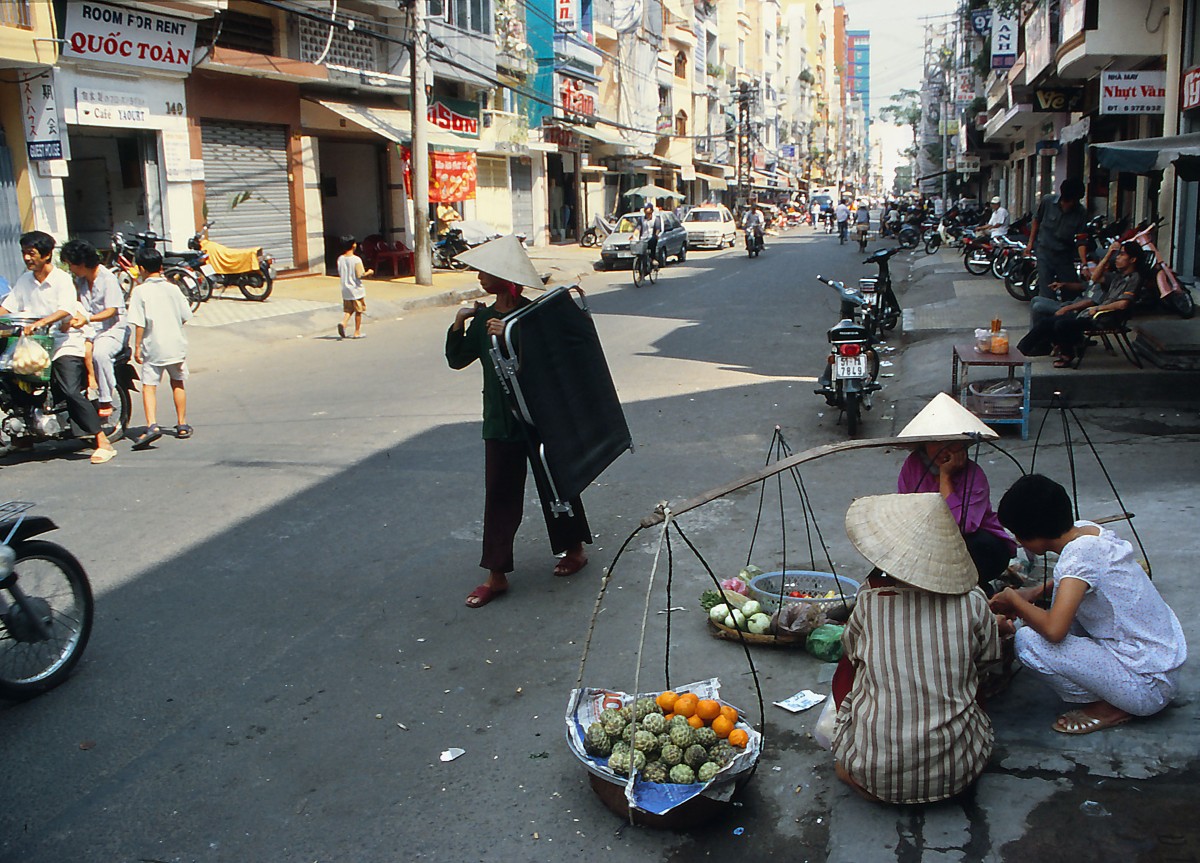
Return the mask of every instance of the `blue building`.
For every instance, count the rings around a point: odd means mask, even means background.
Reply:
[[[847,40],[847,67],[845,71],[847,96],[857,96],[862,103],[865,120],[867,148],[870,140],[869,128],[871,123],[870,94],[870,30],[848,30],[846,34]]]

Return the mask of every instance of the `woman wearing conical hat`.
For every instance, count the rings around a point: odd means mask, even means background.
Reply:
[[[460,307],[446,337],[446,357],[451,368],[462,369],[479,359],[483,372],[483,436],[485,443],[485,499],[483,545],[480,566],[488,572],[487,580],[470,592],[465,602],[470,608],[480,608],[508,590],[508,575],[514,568],[514,538],[523,516],[524,494],[528,458],[525,437],[517,419],[505,405],[502,386],[490,358],[491,336],[504,333],[503,317],[532,302],[521,295],[525,287],[543,283],[519,240],[513,236],[504,236],[456,256],[477,271],[481,287],[496,300],[489,306]],[[582,544],[593,541],[580,499],[573,499],[570,514],[545,517],[554,554],[562,555],[552,571],[557,576],[569,576],[581,570],[588,561]]]
[[[962,436],[970,434],[985,439],[996,439],[996,433],[947,394],[940,393],[898,434],[899,438],[944,435],[946,440],[917,444],[914,451],[905,461],[898,476],[897,489],[900,493],[938,493],[943,497],[959,527],[978,572],[980,584],[990,596],[998,587],[992,583],[1002,578],[1016,550],[1016,544],[1001,524],[991,505],[989,483],[981,467],[967,456],[968,441]]]
[[[950,798],[964,791],[982,772],[993,749],[993,726],[977,700],[981,670],[1001,657],[997,621],[977,583],[976,570],[945,500],[936,493],[873,496],[855,500],[846,512],[846,532],[858,551],[878,569],[860,589],[841,641],[854,678],[846,692],[833,680],[837,710],[832,741],[837,775],[869,800],[891,803],[926,803]]]

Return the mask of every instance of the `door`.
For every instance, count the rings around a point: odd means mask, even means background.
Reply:
[[[534,213],[532,167],[529,161],[518,159],[510,159],[512,199],[513,225],[514,233],[521,233],[531,239],[535,237],[534,224]]]
[[[204,120],[202,126],[202,152],[205,169],[205,198],[206,218],[214,223],[209,235],[211,239],[234,248],[262,247],[275,257],[277,269],[284,270],[294,268],[291,193],[288,176],[287,128],[282,126]]]
[[[20,218],[11,153],[8,149],[2,128],[0,128],[0,275],[11,282],[25,271],[19,243],[21,232]]]

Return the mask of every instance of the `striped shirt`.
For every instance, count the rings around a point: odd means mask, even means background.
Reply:
[[[945,799],[961,792],[981,774],[992,751],[993,732],[990,720],[976,701],[980,666],[1001,657],[997,626],[981,589],[962,595],[942,595],[899,584],[893,586],[861,589],[843,635],[844,652],[856,671],[853,686],[838,709],[833,745],[834,756],[856,782],[874,796],[893,803],[923,803]]]

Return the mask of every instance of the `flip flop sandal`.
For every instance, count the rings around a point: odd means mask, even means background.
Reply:
[[[117,455],[117,450],[110,448],[102,448],[94,451],[90,458],[90,464],[102,464],[106,463],[112,459]]]
[[[135,450],[141,450],[146,448],[152,443],[162,437],[163,433],[159,425],[155,424],[148,428],[134,440],[131,448]]]
[[[480,608],[486,605],[496,598],[507,592],[507,588],[501,589],[494,588],[486,584],[483,584],[476,587],[468,596],[465,603],[469,608]]]
[[[588,560],[585,556],[582,560],[563,557],[555,566],[553,570],[553,575],[557,577],[565,577],[570,576],[578,572],[587,565]]]
[[[187,439],[191,437],[193,433],[192,426],[185,424],[175,426],[175,430],[177,439]]]
[[[336,328],[339,338],[345,339],[346,337],[345,329],[344,325],[339,323]]]
[[[1094,732],[1124,724],[1131,720],[1132,716],[1127,715],[1123,717],[1114,719],[1103,719],[1089,716],[1081,710],[1074,710],[1061,715],[1052,726],[1053,730],[1060,733],[1075,735],[1089,734]]]
[[[113,407],[110,405],[106,407],[98,407],[98,416],[102,418],[106,418],[110,417],[113,413]]]

